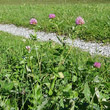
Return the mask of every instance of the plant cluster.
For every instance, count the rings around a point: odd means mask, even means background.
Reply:
[[[110,62],[109,58],[98,56],[92,56],[87,53],[80,50],[76,48],[70,46],[64,45],[63,46],[51,41],[44,43],[29,39],[20,38],[6,33],[0,32],[0,41],[1,39],[0,47],[0,78],[0,109],[3,110],[60,110],[110,110]]]

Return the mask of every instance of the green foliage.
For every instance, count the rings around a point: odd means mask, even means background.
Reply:
[[[109,58],[98,56],[91,56],[87,53],[80,50],[76,48],[73,48],[69,46],[56,44],[55,42],[50,41],[46,43],[43,43],[32,40],[25,39],[11,35],[6,33],[0,32],[0,61],[0,109],[5,110],[53,110],[109,110],[110,106],[109,107],[110,97],[110,63]],[[97,61],[101,63],[101,68],[94,68],[93,63]],[[30,51],[26,50],[26,46],[30,46]]]
[[[7,0],[3,1],[5,0],[0,0],[0,4],[3,4],[1,5],[6,4],[4,5],[8,4],[12,5],[10,4],[25,4],[23,3],[28,4],[39,4],[37,3],[42,4],[54,4],[52,3],[57,4],[64,4],[77,3],[109,3],[110,1],[108,0],[18,0],[20,1],[12,0]]]

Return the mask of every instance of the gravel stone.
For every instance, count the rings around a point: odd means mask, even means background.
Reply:
[[[86,42],[83,40],[78,39],[72,40],[69,38],[67,38],[64,42],[68,45],[70,45],[74,47],[77,47],[85,51],[87,51],[92,55],[96,54],[109,57],[110,55],[110,44],[106,45],[103,46],[103,43],[87,42]],[[35,33],[34,30],[32,30],[27,28],[19,27],[14,26],[16,25],[10,24],[0,24],[0,31],[2,31],[10,33],[14,35],[26,37],[24,38],[30,38],[30,34],[34,34]],[[51,40],[61,44],[59,40],[57,39],[57,35],[54,33],[39,32],[35,32],[37,33],[37,38],[41,41],[47,41]],[[59,38],[63,38],[65,36],[59,36]]]

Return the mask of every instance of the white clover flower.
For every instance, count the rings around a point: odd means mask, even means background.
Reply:
[[[26,46],[26,48],[29,52],[30,49],[30,46]]]
[[[26,48],[30,54],[31,51],[31,47],[30,46],[26,46]]]

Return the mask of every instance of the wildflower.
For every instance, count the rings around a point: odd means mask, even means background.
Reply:
[[[49,14],[49,18],[52,19],[56,17],[55,14]]]
[[[76,18],[76,24],[79,25],[85,24],[85,22],[83,18],[79,16],[79,17]]]
[[[37,20],[34,18],[33,17],[30,21],[30,24],[35,24],[33,25],[37,24]]]
[[[101,63],[97,62],[95,62],[94,65],[94,67],[99,68],[101,67]]]
[[[29,52],[30,50],[30,46],[26,46],[26,48]]]

